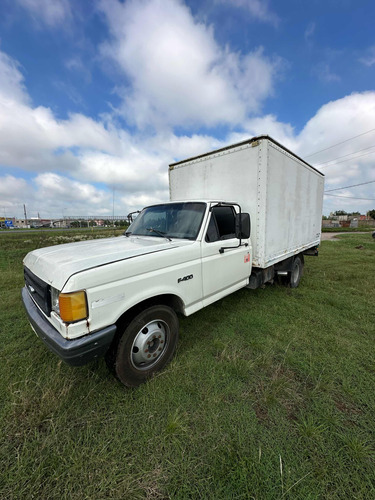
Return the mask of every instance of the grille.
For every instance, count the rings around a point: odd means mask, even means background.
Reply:
[[[24,267],[24,277],[27,288],[32,298],[44,313],[49,317],[51,312],[51,307],[50,286],[31,272],[28,268]]]

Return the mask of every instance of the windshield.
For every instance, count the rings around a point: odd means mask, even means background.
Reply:
[[[204,203],[186,202],[188,203],[170,203],[162,205],[151,206],[144,209],[125,233],[127,234],[157,237],[192,239],[196,239],[201,225],[206,206]]]

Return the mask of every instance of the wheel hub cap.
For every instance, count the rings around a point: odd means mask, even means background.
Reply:
[[[133,343],[131,355],[131,360],[134,367],[138,369],[148,369],[158,361],[165,351],[168,329],[167,325],[164,321],[158,320],[154,320],[143,327],[136,336]]]

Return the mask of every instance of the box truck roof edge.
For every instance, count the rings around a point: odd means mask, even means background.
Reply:
[[[238,143],[232,144],[222,148],[208,152],[192,157],[169,164],[169,168],[172,169],[176,166],[196,160],[219,153],[235,148],[239,147],[259,141],[264,139],[269,140],[292,156],[299,160],[319,174],[324,178],[324,174],[307,162],[287,148],[277,141],[268,135],[261,135],[246,140]]]

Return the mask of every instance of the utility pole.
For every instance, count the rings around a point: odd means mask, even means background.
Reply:
[[[23,208],[24,206],[24,212],[25,222],[26,228],[28,224],[27,223],[27,217],[26,206],[24,203]]]
[[[113,208],[112,212],[113,220],[113,227],[115,227],[114,212],[115,195],[115,188],[113,185],[113,205],[112,209]]]

